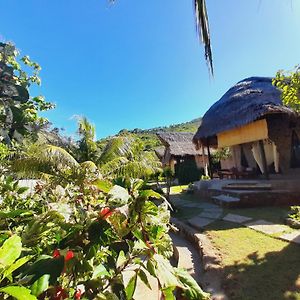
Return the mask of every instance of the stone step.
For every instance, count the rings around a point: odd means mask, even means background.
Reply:
[[[230,207],[235,205],[239,203],[240,202],[240,198],[227,195],[223,194],[219,194],[221,195],[214,196],[211,198],[215,201],[214,202],[221,206],[225,206]]]

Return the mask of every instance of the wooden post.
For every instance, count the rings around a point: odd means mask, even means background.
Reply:
[[[208,172],[210,177],[212,178],[212,174],[211,163],[211,158],[209,144],[209,138],[206,139],[207,144],[208,160],[208,166],[209,170]]]
[[[202,158],[203,167],[205,170],[205,165],[206,163],[205,158],[204,147],[202,143],[201,144]],[[199,142],[198,141],[199,144],[198,145],[201,143]]]
[[[266,179],[269,179],[269,175],[268,170],[267,162],[265,153],[263,140],[259,140],[259,144],[260,150],[262,157],[263,168],[263,172],[265,176]]]

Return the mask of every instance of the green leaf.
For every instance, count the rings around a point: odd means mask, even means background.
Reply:
[[[176,299],[173,293],[174,288],[167,288],[162,290],[164,297],[165,300],[172,300]]]
[[[18,188],[17,192],[18,194],[22,194],[28,190],[30,188],[26,187],[22,187]]]
[[[135,273],[133,277],[129,280],[127,287],[126,286],[125,291],[127,298],[127,300],[131,300],[134,294],[136,288],[137,278],[137,273]]]
[[[16,259],[20,256],[22,249],[22,245],[20,236],[14,235],[13,236],[6,240],[3,245],[0,249],[0,265],[5,266],[3,267],[8,267],[14,263]]]
[[[37,298],[33,295],[32,295],[30,290],[24,287],[16,286],[7,286],[9,287],[1,288],[0,291],[7,294],[13,297],[18,300],[37,300]]]
[[[108,276],[109,274],[105,267],[101,264],[95,267],[93,272],[92,279],[95,279],[101,276]]]
[[[49,285],[50,274],[45,274],[33,283],[31,287],[31,291],[33,295],[38,296],[48,289]]]
[[[97,179],[98,180],[95,180],[92,184],[98,187],[102,192],[107,193],[111,190],[112,186],[112,185],[109,181]]]
[[[181,286],[181,283],[175,275],[174,270],[170,262],[161,255],[157,254],[154,254],[153,259],[154,259],[156,263],[155,267],[156,271],[156,276],[158,279],[163,289],[171,287]]]
[[[195,280],[185,269],[175,268],[174,269],[175,273],[181,282],[183,286],[183,294],[188,298],[186,299],[195,300],[206,300],[210,299],[210,294],[203,291]]]
[[[108,194],[109,198],[109,202],[111,205],[122,206],[127,204],[130,197],[127,190],[124,188],[120,186],[115,185],[109,192]]]
[[[142,198],[147,200],[148,199],[151,197],[154,198],[159,199],[163,198],[160,194],[152,190],[142,190],[141,192],[140,190],[139,196]]]
[[[127,260],[123,250],[122,249],[119,253],[119,255],[117,259],[116,266],[118,268],[122,267],[126,262],[126,260]]]
[[[32,257],[33,256],[26,256],[24,257],[23,257],[19,259],[12,264],[8,269],[4,271],[3,278],[8,277],[10,275],[16,270],[29,261]]]
[[[32,211],[28,210],[24,210],[18,209],[20,210],[15,210],[7,212],[0,212],[0,218],[13,218],[21,216],[31,215],[33,214]]]
[[[140,278],[145,285],[150,289],[152,289],[149,283],[147,275],[141,268],[138,273],[139,278]]]

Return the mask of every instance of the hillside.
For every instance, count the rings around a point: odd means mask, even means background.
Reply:
[[[201,122],[202,118],[198,118],[191,121],[183,123],[175,124],[168,126],[162,126],[149,129],[138,129],[138,128],[128,131],[126,129],[119,132],[120,135],[124,132],[126,132],[136,134],[155,134],[158,132],[164,131],[169,132],[196,132]]]
[[[149,129],[144,129],[146,130],[135,128],[137,129],[131,130],[125,130],[127,129],[121,130],[118,134],[118,135],[127,134],[131,134],[135,135],[143,141],[145,146],[145,150],[154,150],[156,147],[161,146],[161,143],[157,137],[155,133],[163,131],[166,132],[193,132],[195,133],[200,125],[202,118],[198,118],[191,121],[183,123],[175,124],[169,126],[165,126],[157,127]]]

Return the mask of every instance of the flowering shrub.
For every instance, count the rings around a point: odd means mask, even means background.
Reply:
[[[133,299],[136,286],[139,279],[149,286],[148,276],[156,277],[164,299],[175,299],[174,291],[189,299],[207,299],[208,297],[185,271],[172,267],[168,259],[172,256],[172,243],[168,233],[170,216],[167,201],[154,191],[143,189],[144,183],[140,180],[127,180],[122,186],[99,180],[85,186],[77,186],[69,183],[66,187],[38,184],[35,191],[28,191],[10,178],[2,177],[0,181],[1,200],[0,209],[0,276],[0,293],[6,294],[18,299],[48,299],[52,300],[65,299]],[[132,276],[126,284],[123,276],[127,269],[133,270]],[[155,205],[152,199],[161,199],[161,205]]]

